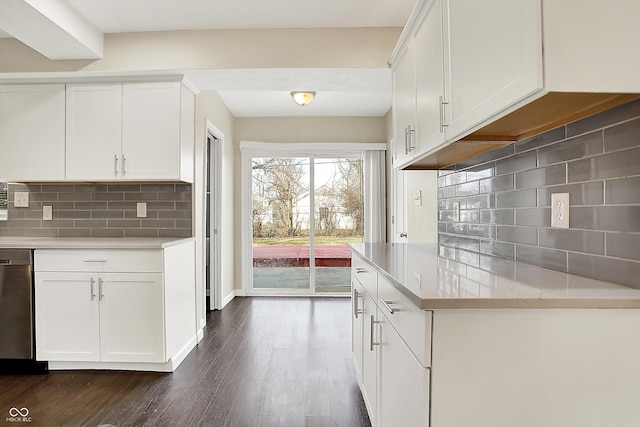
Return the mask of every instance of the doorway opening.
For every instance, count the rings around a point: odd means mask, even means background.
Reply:
[[[304,293],[341,294],[350,292],[351,251],[347,245],[351,243],[362,242],[364,237],[364,186],[363,161],[361,153],[339,153],[339,155],[254,155],[250,157],[251,171],[251,293]]]
[[[205,274],[206,310],[222,309],[220,237],[220,216],[221,168],[222,140],[216,136],[212,130],[208,128],[206,145],[205,168],[205,201],[204,205],[205,211]]]

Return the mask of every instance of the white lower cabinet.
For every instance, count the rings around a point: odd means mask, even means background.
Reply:
[[[380,397],[379,408],[379,426],[429,426],[429,407],[430,371],[418,361],[386,318],[379,309],[379,341],[380,345],[379,358],[379,373],[378,384]]]
[[[146,362],[165,362],[163,343],[162,273],[93,273],[71,272],[42,272],[37,274],[36,282],[37,310],[37,351],[39,360],[60,361]]]
[[[195,241],[160,250],[36,250],[34,258],[35,285],[36,358],[41,361],[48,361],[54,369],[92,368],[173,371],[197,343],[197,328],[195,320]]]
[[[429,394],[430,384],[429,369],[424,366],[424,358],[419,359],[407,345],[404,339],[393,326],[388,317],[397,315],[406,308],[395,308],[398,300],[388,301],[394,304],[393,314],[378,308],[382,297],[381,290],[385,288],[384,280],[374,272],[366,276],[357,275],[357,267],[362,271],[362,267],[355,258],[352,279],[352,351],[359,383],[372,426],[429,426]],[[423,331],[426,324],[430,326],[431,312],[425,312],[429,322],[417,322],[413,325],[418,332]],[[366,289],[358,278],[365,276],[369,283]],[[374,295],[369,294],[368,288]]]

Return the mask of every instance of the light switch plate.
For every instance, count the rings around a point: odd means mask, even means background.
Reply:
[[[143,202],[139,202],[141,203],[137,203],[137,217],[142,218],[146,218],[147,216],[147,204]]]
[[[29,207],[29,193],[27,192],[15,192],[14,195],[14,207]]]
[[[414,205],[417,206],[421,206],[422,204],[422,198],[421,191],[415,191],[413,195]]]
[[[43,218],[41,218],[45,221],[51,221],[52,219],[52,206],[43,206]]]
[[[569,193],[556,193],[551,195],[551,226],[555,228],[569,228],[569,212],[570,204]]]

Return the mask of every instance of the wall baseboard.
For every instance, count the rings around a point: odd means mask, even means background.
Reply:
[[[222,309],[230,302],[235,298],[236,294],[236,290],[235,289],[222,299],[222,303],[220,309]]]

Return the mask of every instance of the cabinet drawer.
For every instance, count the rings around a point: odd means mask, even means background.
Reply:
[[[418,307],[383,277],[378,276],[378,306],[381,312],[385,316],[417,358],[425,367],[429,367],[431,363],[431,346],[432,312],[423,310]]]
[[[50,271],[107,272],[163,272],[162,250],[87,250],[83,249],[47,250],[35,250],[34,257],[34,265],[35,271]]]
[[[376,301],[378,296],[377,273],[373,268],[362,259],[354,255],[352,258],[352,275],[355,276],[372,298]]]

